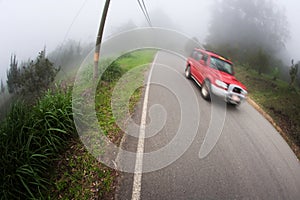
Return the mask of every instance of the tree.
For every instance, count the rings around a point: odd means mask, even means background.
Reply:
[[[20,76],[20,72],[18,68],[18,62],[16,58],[16,55],[11,55],[10,66],[9,70],[7,72],[7,84],[9,93],[13,93],[17,92],[18,86],[19,88]]]
[[[93,47],[93,44],[87,44],[83,43],[73,40],[67,40],[65,43],[60,45],[51,52],[47,56],[49,60],[53,61],[54,67],[58,68],[62,68],[60,69],[65,72],[79,68],[80,65],[84,59],[89,53]]]
[[[2,95],[5,91],[5,87],[2,79],[1,80],[0,92]]]
[[[248,62],[250,57],[251,57],[261,50],[262,52],[266,52],[270,55],[273,55],[281,49],[285,47],[285,43],[289,37],[289,33],[287,19],[284,12],[272,1],[264,0],[222,0],[218,1],[215,1],[216,6],[213,7],[212,18],[209,29],[209,34],[205,41],[217,50],[225,48],[233,54],[233,58],[242,62]]]
[[[11,57],[11,63],[9,71],[7,73],[7,81],[9,92],[18,94],[27,95],[27,94],[34,95],[40,95],[40,91],[41,92],[47,89],[54,80],[56,75],[59,70],[59,68],[54,67],[52,62],[50,62],[46,56],[46,49],[40,52],[36,59],[23,64],[21,69],[18,68],[18,66],[15,55]]]
[[[261,48],[258,51],[257,56],[256,54],[255,61],[253,62],[255,62],[257,66],[257,70],[259,74],[262,74],[263,71],[268,69],[269,57]]]
[[[22,75],[22,80],[20,84],[21,89],[22,87],[22,92],[23,94],[30,93],[34,93],[38,95],[41,93],[39,92],[46,90],[49,86],[54,80],[55,76],[59,70],[59,69],[54,67],[52,62],[50,62],[46,56],[46,53],[45,48],[43,51],[39,52],[39,54],[35,61],[32,61],[25,66]]]
[[[290,86],[293,87],[294,87],[294,83],[295,84],[298,71],[298,65],[299,67],[298,63],[296,64],[294,64],[294,60],[291,61],[292,66],[290,68],[290,73],[289,71],[290,75],[290,80],[291,78],[290,82]]]

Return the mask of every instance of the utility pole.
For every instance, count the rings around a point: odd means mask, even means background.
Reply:
[[[99,75],[98,65],[99,61],[100,47],[102,40],[106,18],[110,2],[110,0],[106,0],[103,11],[99,28],[97,36],[95,49],[94,58],[94,79],[97,80]]]

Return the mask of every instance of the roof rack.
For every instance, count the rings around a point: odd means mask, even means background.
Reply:
[[[220,54],[216,52],[211,50],[205,49],[207,52],[213,53],[222,57],[226,59],[227,60],[231,60],[229,58]]]

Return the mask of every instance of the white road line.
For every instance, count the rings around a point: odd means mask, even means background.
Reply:
[[[135,169],[133,185],[132,196],[132,200],[140,200],[141,186],[142,171],[143,161],[144,146],[145,132],[146,121],[147,113],[148,100],[149,94],[150,82],[152,74],[153,69],[157,58],[158,53],[156,53],[155,57],[151,66],[146,85],[145,95],[144,98],[143,107],[140,125],[139,136],[137,149],[136,156]]]

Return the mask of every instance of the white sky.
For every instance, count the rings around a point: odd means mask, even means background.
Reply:
[[[46,45],[48,52],[54,49],[58,45],[69,39],[73,39],[84,42],[94,42],[95,40],[104,3],[104,0],[0,0],[0,78],[6,79],[6,72],[9,66],[9,60],[12,53],[16,54],[19,61],[25,60],[36,57],[38,52]],[[144,0],[150,12],[159,8],[164,11],[176,25],[176,29],[192,37],[197,35],[200,40],[204,38],[206,33],[210,15],[207,11],[207,7],[211,1],[205,0]],[[137,0],[111,0],[111,2],[106,29],[106,37],[113,30],[132,19],[139,26],[145,23],[145,19],[138,6]],[[288,44],[288,48],[292,49],[291,53],[293,58],[300,61],[300,51],[296,49],[300,46],[300,0],[276,0],[278,3],[286,8],[291,31],[291,40]]]

